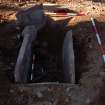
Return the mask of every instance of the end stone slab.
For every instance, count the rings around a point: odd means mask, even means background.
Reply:
[[[37,31],[35,27],[36,26],[29,26],[25,27],[25,28],[22,33],[24,37],[22,45],[20,49],[16,64],[15,69],[14,75],[15,79],[15,82],[25,83],[29,81],[28,80],[29,70],[31,70],[31,60],[32,56],[31,58],[32,54],[32,51],[31,53],[32,49],[31,50],[32,46],[31,48],[32,44],[32,41],[35,40],[35,39],[37,35]]]
[[[75,83],[75,71],[74,56],[73,43],[72,34],[72,30],[71,30],[67,32],[64,39],[63,48],[63,60],[64,70],[65,78],[66,82],[73,83]]]
[[[36,6],[23,10],[19,11],[16,16],[17,18],[17,23],[21,26],[26,27],[24,26],[32,25],[36,26],[37,29],[39,29],[44,26],[46,22],[44,21],[46,21],[46,17],[44,16],[43,7],[42,5],[36,5]]]

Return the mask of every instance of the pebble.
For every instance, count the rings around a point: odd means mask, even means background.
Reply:
[[[15,28],[18,30],[20,30],[20,27],[18,26]]]
[[[51,92],[53,90],[50,88],[48,88],[48,91]]]
[[[92,48],[92,45],[87,46],[90,48]]]
[[[14,93],[14,90],[12,89],[11,88],[9,92],[11,93]]]
[[[13,62],[10,63],[12,67],[13,66],[16,64]]]
[[[99,73],[100,75],[101,76],[105,77],[105,72],[101,72]]]
[[[42,98],[43,96],[43,95],[39,90],[36,94],[38,98]]]
[[[92,9],[96,9],[94,6]]]
[[[67,99],[66,97],[65,102],[68,103],[69,101],[68,97]]]
[[[19,34],[17,34],[17,39],[20,39],[21,35]]]
[[[69,92],[70,90],[70,88],[67,88],[66,91]]]
[[[92,100],[88,99],[86,100],[86,104],[89,104],[91,101]]]
[[[20,88],[20,92],[23,92],[25,90],[22,88]]]

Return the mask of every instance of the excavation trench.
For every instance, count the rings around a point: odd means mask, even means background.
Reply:
[[[42,10],[44,9],[40,6],[36,6],[29,9],[18,13],[17,15],[18,21],[24,28],[22,32],[23,40],[18,56],[15,68],[15,75],[14,73],[15,81],[18,82],[58,82],[62,83],[66,82],[69,83],[73,83],[77,82],[74,80],[76,79],[75,74],[76,73],[75,70],[76,66],[75,63],[78,64],[74,61],[78,61],[76,59],[78,58],[76,53],[77,53],[75,45],[77,46],[73,37],[72,36],[72,31],[70,28],[67,30],[66,31],[66,26],[68,22],[72,18],[66,19],[68,20],[55,21],[52,19],[44,15]]]
[[[33,76],[32,82],[61,82],[59,83],[68,82],[74,82],[75,78],[74,77],[75,76],[74,69],[74,64],[71,63],[75,63],[72,61],[72,57],[70,58],[71,62],[67,61],[73,65],[71,67],[72,70],[68,71],[68,68],[64,66],[69,64],[66,64],[67,60],[65,58],[70,56],[67,55],[67,57],[65,54],[69,54],[66,52],[66,48],[63,47],[68,45],[66,40],[66,44],[64,40],[66,39],[67,32],[64,31],[63,28],[60,27],[60,25],[55,23],[56,24],[50,25],[46,25],[44,28],[39,31],[37,36],[36,41],[33,42],[32,52],[35,57],[34,65]],[[74,53],[73,51],[72,53],[72,46],[69,50],[68,48],[70,54],[73,53],[72,55],[74,58]],[[72,75],[74,80],[70,80],[72,79]],[[70,41],[72,41],[71,39]],[[69,41],[69,38],[68,39]],[[70,50],[71,48],[71,51]],[[64,60],[63,58],[64,57]]]

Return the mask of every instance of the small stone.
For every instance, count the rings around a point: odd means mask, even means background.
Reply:
[[[11,88],[9,92],[11,93],[14,93],[14,90],[12,89]]]
[[[17,39],[20,39],[21,35],[19,34],[17,34]]]
[[[13,62],[11,62],[11,66],[14,66],[16,64]]]
[[[51,92],[53,90],[50,88],[48,88],[48,91]]]
[[[66,97],[65,102],[68,103],[69,101],[68,97],[67,99]]]
[[[25,90],[22,88],[21,87],[20,92],[23,92]]]
[[[53,103],[53,105],[57,105],[58,101],[57,98]]]
[[[67,88],[66,91],[69,92],[70,88]]]
[[[18,30],[20,30],[20,27],[18,26],[15,28]]]
[[[38,98],[42,98],[43,96],[43,94],[41,92],[37,92],[36,94]]]
[[[94,6],[92,9],[96,9]]]
[[[91,101],[92,100],[88,99],[86,100],[86,104],[89,104]]]
[[[69,96],[70,97],[71,97],[71,93],[67,95]]]
[[[100,72],[100,74],[99,72],[100,76],[104,76],[105,78],[105,72]]]
[[[90,48],[92,48],[92,45],[87,46]]]

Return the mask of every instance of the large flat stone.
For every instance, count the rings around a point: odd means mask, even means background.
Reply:
[[[32,41],[35,40],[36,36],[37,36],[37,32],[35,28],[35,26],[27,26],[23,31],[23,33],[22,33],[24,37],[23,42],[20,49],[16,64],[15,69],[14,75],[15,77],[15,81],[18,82],[28,82],[28,79],[29,71],[31,68],[31,62],[32,56],[31,58],[32,54],[31,50],[32,52],[32,46],[31,48],[32,44]]]
[[[22,10],[17,13],[17,16],[16,14],[18,24],[24,27],[28,25],[35,25],[38,30],[39,28],[40,30],[41,26],[42,28],[45,23],[46,18],[45,20],[46,16],[45,18],[43,11],[43,6],[41,5],[37,5],[28,9]]]

